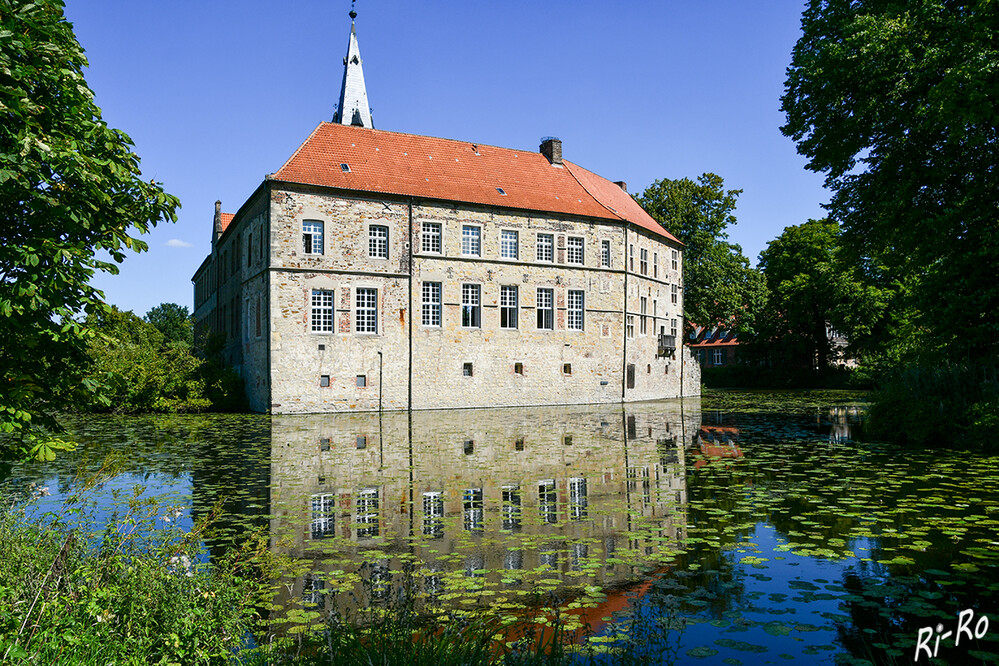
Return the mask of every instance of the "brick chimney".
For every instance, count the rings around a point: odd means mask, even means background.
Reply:
[[[539,150],[548,160],[553,165],[562,165],[562,144],[561,140],[555,137],[544,137],[541,141]]]
[[[213,224],[213,234],[212,245],[219,239],[223,232],[221,218],[221,210],[222,202],[218,199],[215,203],[215,210]]]
[[[620,187],[620,189],[626,193],[627,193],[627,185],[625,181],[614,181],[614,184]]]

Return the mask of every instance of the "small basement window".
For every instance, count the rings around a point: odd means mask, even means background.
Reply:
[[[367,387],[366,375],[356,375],[356,387]]]
[[[365,449],[366,447],[367,439],[365,435],[360,435],[356,437],[356,449]]]
[[[514,366],[514,370],[515,374],[522,375],[524,374],[524,370],[523,363],[515,363]]]
[[[563,437],[563,444],[566,446],[571,446],[573,442],[573,436],[570,434],[568,434]]]
[[[326,348],[325,344],[319,344],[318,346],[318,350],[321,351],[325,351]]]
[[[351,172],[351,170],[348,164],[346,163],[341,163],[340,166],[342,172]]]
[[[471,455],[474,451],[474,440],[466,440],[463,446],[463,450],[465,455]]]
[[[322,375],[320,378],[320,386],[323,387],[329,387],[330,385],[330,376],[328,375]]]
[[[524,444],[525,440],[522,438],[515,440],[515,450],[518,451],[523,451],[524,449]]]
[[[470,361],[463,364],[463,376],[468,377],[473,377],[473,365]]]
[[[325,452],[330,450],[331,442],[331,438],[320,438],[320,450]]]
[[[572,368],[571,363],[567,363],[563,364],[563,373],[567,375],[571,375],[572,373]]]

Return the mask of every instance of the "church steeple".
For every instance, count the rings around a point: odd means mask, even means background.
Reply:
[[[333,123],[374,128],[368,103],[354,21],[357,15],[353,8],[353,2],[350,14],[352,22],[347,54],[344,60],[344,72],[339,103],[333,117]]]

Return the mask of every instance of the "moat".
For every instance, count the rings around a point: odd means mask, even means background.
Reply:
[[[532,612],[538,605],[559,607],[564,620],[587,634],[592,644],[607,647],[621,631],[647,638],[649,658],[665,663],[909,663],[921,629],[941,624],[953,631],[963,610],[991,622],[980,638],[940,641],[938,663],[995,662],[999,650],[999,457],[936,451],[903,451],[859,440],[865,395],[840,392],[713,392],[699,399],[621,405],[316,416],[155,416],[139,418],[80,417],[70,424],[84,447],[49,464],[12,467],[6,484],[17,492],[32,482],[50,489],[35,511],[55,510],[86,472],[96,470],[109,453],[121,457],[125,471],[90,495],[98,521],[113,513],[114,503],[140,485],[183,525],[221,503],[220,530],[207,544],[211,553],[248,528],[265,529],[271,549],[294,563],[279,582],[281,612],[296,609],[351,616],[356,610],[407,601],[428,614],[476,610],[507,617]]]

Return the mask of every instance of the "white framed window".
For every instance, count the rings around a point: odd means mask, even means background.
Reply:
[[[713,365],[718,366],[724,364],[725,360],[725,351],[722,349],[713,350]]]
[[[540,330],[554,330],[554,307],[553,289],[549,288],[537,288],[537,328]]]
[[[357,288],[355,296],[355,329],[357,333],[378,333],[378,292],[377,288]]]
[[[357,532],[357,538],[371,538],[379,535],[379,488],[364,488],[359,491],[356,502],[355,521],[358,525]]]
[[[333,290],[312,289],[311,294],[311,332],[333,332],[333,310],[334,294]]]
[[[634,315],[626,315],[626,336],[629,338],[634,338],[635,336]]]
[[[658,253],[653,253],[653,260],[652,264],[653,268],[653,277],[658,279]]]
[[[554,238],[552,234],[546,234],[540,233],[537,235],[536,256],[536,260],[540,262],[554,262]]]
[[[647,297],[640,297],[640,310],[641,314],[640,319],[640,335],[647,335]]]
[[[388,248],[389,230],[387,226],[379,225],[369,225],[369,245],[368,249],[369,257],[388,259]]]
[[[434,222],[423,222],[421,233],[421,253],[442,254],[442,227],[440,223]]]
[[[671,319],[671,335],[675,337],[677,334],[677,324],[678,322],[676,318],[672,318],[674,319]]]
[[[441,292],[442,286],[440,282],[424,282],[422,285],[422,325],[430,327],[440,327],[442,322],[442,315]]]
[[[423,534],[435,538],[440,538],[443,534],[444,505],[443,494],[439,491],[423,492],[423,521],[422,530]]]
[[[312,516],[311,525],[311,539],[316,540],[334,536],[335,518],[335,494],[324,493],[311,495],[311,512]]]
[[[675,250],[671,250],[671,266],[674,271],[678,269],[678,252]]]
[[[671,284],[671,304],[678,304],[678,284]]]
[[[571,264],[584,264],[584,239],[581,237],[573,237],[569,236],[567,240],[567,262]]]
[[[481,256],[481,228],[477,226],[465,225],[462,228],[462,255],[469,256]]]
[[[519,232],[514,230],[501,230],[501,258],[519,259]]]
[[[585,519],[587,515],[588,494],[586,478],[574,477],[569,479],[568,485],[569,489],[569,514],[570,520],[576,521]]]
[[[584,292],[581,290],[568,290],[568,307],[567,328],[570,330],[584,330]]]
[[[647,275],[648,271],[648,250],[645,248],[640,248],[640,273],[643,275]]]
[[[481,285],[475,284],[462,284],[462,327],[467,328],[481,328]]]
[[[609,240],[601,240],[601,267],[611,268],[611,244]]]
[[[500,327],[507,329],[518,329],[518,286],[504,285],[500,287]]]
[[[324,254],[323,237],[323,228],[324,224],[322,221],[310,220],[303,220],[303,248],[305,254]]]

